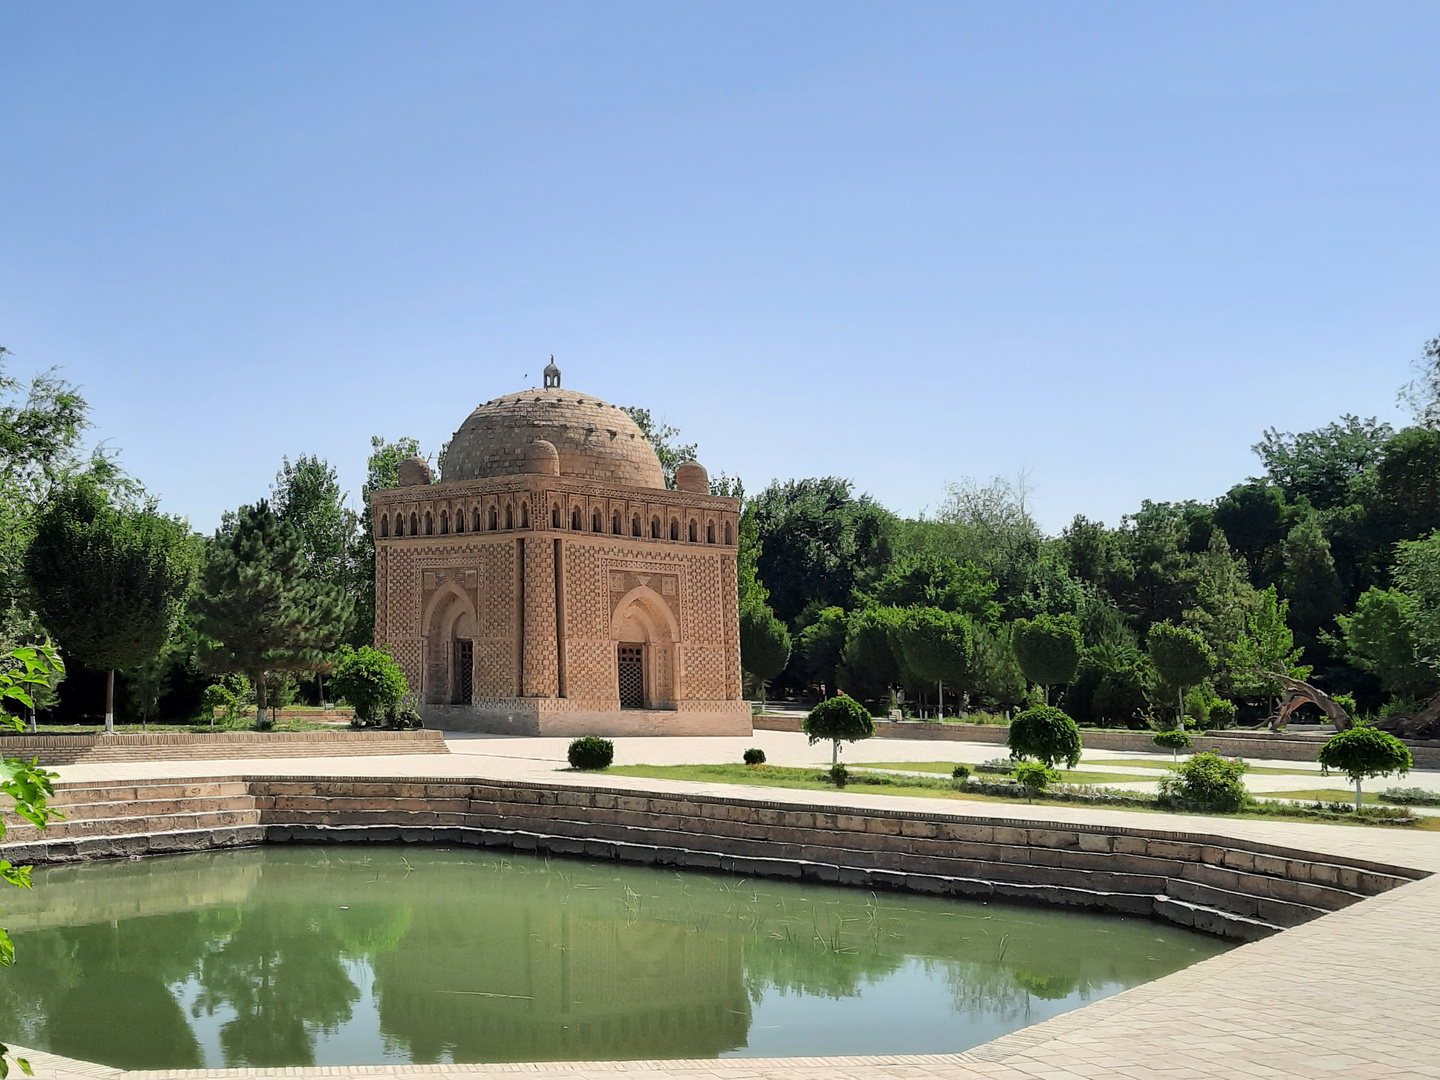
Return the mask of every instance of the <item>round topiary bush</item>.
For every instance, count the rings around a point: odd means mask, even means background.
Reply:
[[[1355,786],[1355,806],[1358,811],[1362,798],[1362,779],[1393,774],[1406,775],[1413,763],[1411,753],[1404,743],[1392,735],[1373,727],[1357,725],[1328,738],[1318,755],[1318,760],[1326,774],[1332,769],[1345,773]]]
[[[844,741],[850,742],[874,736],[874,723],[867,709],[854,699],[842,694],[823,701],[816,705],[805,718],[802,727],[811,745],[825,738],[833,742],[832,765],[838,764],[839,742]]]
[[[966,764],[956,764],[952,771],[952,778],[958,781],[964,782],[971,776],[971,770]]]
[[[575,739],[569,746],[567,754],[570,765],[575,769],[588,771],[605,769],[612,764],[614,756],[614,747],[612,741],[594,736],[588,736]]]
[[[1157,732],[1151,740],[1158,747],[1172,749],[1172,760],[1178,760],[1178,750],[1188,748],[1193,744],[1191,738],[1187,732],[1179,728]]]
[[[743,760],[746,765],[763,765],[766,761],[766,756],[764,750],[757,748],[749,748],[744,751],[743,756]]]
[[[1015,717],[1010,726],[1007,741],[1012,756],[1019,758],[1031,758],[1053,768],[1058,761],[1073,769],[1080,759],[1082,747],[1079,730],[1074,720],[1058,708],[1047,706],[1040,706],[1023,711]]]
[[[829,771],[829,778],[834,785],[838,788],[844,788],[848,780],[848,771],[844,765],[836,763],[832,765]]]
[[[1014,773],[1016,782],[1032,794],[1042,792],[1053,782],[1058,778],[1057,774],[1051,769],[1039,761],[1024,761],[1017,766]]]

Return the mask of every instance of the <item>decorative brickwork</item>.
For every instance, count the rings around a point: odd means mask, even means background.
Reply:
[[[734,575],[739,503],[704,492],[704,468],[686,469],[686,490],[665,490],[656,455],[626,414],[588,395],[552,388],[499,398],[474,411],[449,444],[442,483],[431,483],[423,462],[409,463],[404,486],[370,495],[375,531],[376,642],[390,645],[429,722],[437,726],[503,731],[744,733],[750,730],[748,706],[740,699],[740,651]],[[623,644],[642,669],[641,708],[622,708],[618,650]],[[636,702],[633,667],[627,670],[628,705]]]

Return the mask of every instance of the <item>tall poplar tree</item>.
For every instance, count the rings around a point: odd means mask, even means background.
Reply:
[[[310,574],[303,539],[298,529],[278,519],[266,500],[240,508],[227,532],[223,529],[211,540],[193,608],[197,628],[205,640],[200,659],[211,671],[242,672],[249,677],[257,696],[257,723],[262,721],[267,706],[265,672],[314,670],[343,639],[353,614],[351,602],[341,587]]]

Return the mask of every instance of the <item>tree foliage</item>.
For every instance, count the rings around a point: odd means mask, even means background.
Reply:
[[[1008,730],[1007,744],[1012,756],[1018,758],[1030,758],[1052,768],[1060,761],[1068,768],[1072,768],[1079,762],[1082,750],[1080,733],[1074,720],[1058,708],[1042,706],[1025,710],[1014,717]]]
[[[1361,723],[1330,737],[1321,748],[1317,758],[1324,772],[1334,769],[1344,773],[1355,785],[1357,811],[1361,806],[1362,781],[1376,776],[1405,775],[1413,765],[1411,752],[1397,737]]]
[[[874,733],[874,723],[869,711],[852,698],[842,694],[822,701],[809,712],[802,726],[810,744],[825,739],[833,741],[832,763],[838,759],[840,741],[851,742],[872,737]]]
[[[294,527],[279,520],[265,500],[239,509],[231,530],[218,532],[209,544],[197,594],[192,602],[197,628],[204,637],[202,659],[211,670],[244,672],[255,686],[259,711],[266,709],[265,672],[315,670],[343,638],[351,616],[349,600],[337,586],[314,578],[308,571],[302,538]]]
[[[739,615],[739,633],[742,668],[762,685],[767,684],[784,671],[791,655],[791,639],[787,628],[766,605],[751,603],[741,609]]]
[[[331,685],[337,694],[353,707],[356,719],[367,724],[375,723],[397,708],[409,689],[404,676],[388,649],[376,649],[364,646],[357,649],[346,646],[337,651],[331,662]]]
[[[635,422],[654,450],[662,468],[666,487],[673,490],[675,486],[675,472],[679,465],[696,458],[697,444],[682,444],[678,442],[680,430],[653,417],[649,409],[635,406],[626,406],[621,409]]]
[[[1068,684],[1078,669],[1081,645],[1081,637],[1077,620],[1070,615],[1050,616],[1041,614],[1032,620],[1020,619],[1014,623],[1012,646],[1021,670],[1028,680],[1047,688],[1051,686]]]

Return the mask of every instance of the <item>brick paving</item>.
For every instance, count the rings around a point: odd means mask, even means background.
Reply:
[[[876,1080],[899,1077],[1013,1080],[1256,1078],[1307,1080],[1332,1075],[1350,1080],[1440,1079],[1440,935],[1434,931],[1434,912],[1440,908],[1440,876],[1419,881],[960,1054],[861,1058],[457,1065],[174,1072],[124,1075],[169,1078],[214,1076],[469,1077],[523,1075],[584,1080],[630,1075],[655,1080]],[[597,778],[557,771],[565,740],[449,738],[452,754],[362,759],[283,759],[255,762],[170,762],[72,766],[59,770],[65,780],[112,780],[237,774],[476,777],[587,785]],[[1144,826],[1226,835],[1329,854],[1388,862],[1429,871],[1440,870],[1440,834],[1328,825],[1143,815]],[[776,764],[819,763],[827,755],[791,733],[759,732],[746,739],[617,740],[617,760],[658,764],[736,759],[745,745],[759,745]],[[935,801],[874,795],[696,784],[605,776],[603,786],[851,806],[934,810]],[[994,747],[874,740],[851,760],[979,760],[994,755]],[[1006,809],[1006,817],[1061,822],[1137,825],[1137,814],[1101,808],[1020,804]],[[118,1071],[32,1052],[37,1077],[119,1077]],[[993,804],[948,801],[947,814],[994,814]]]

